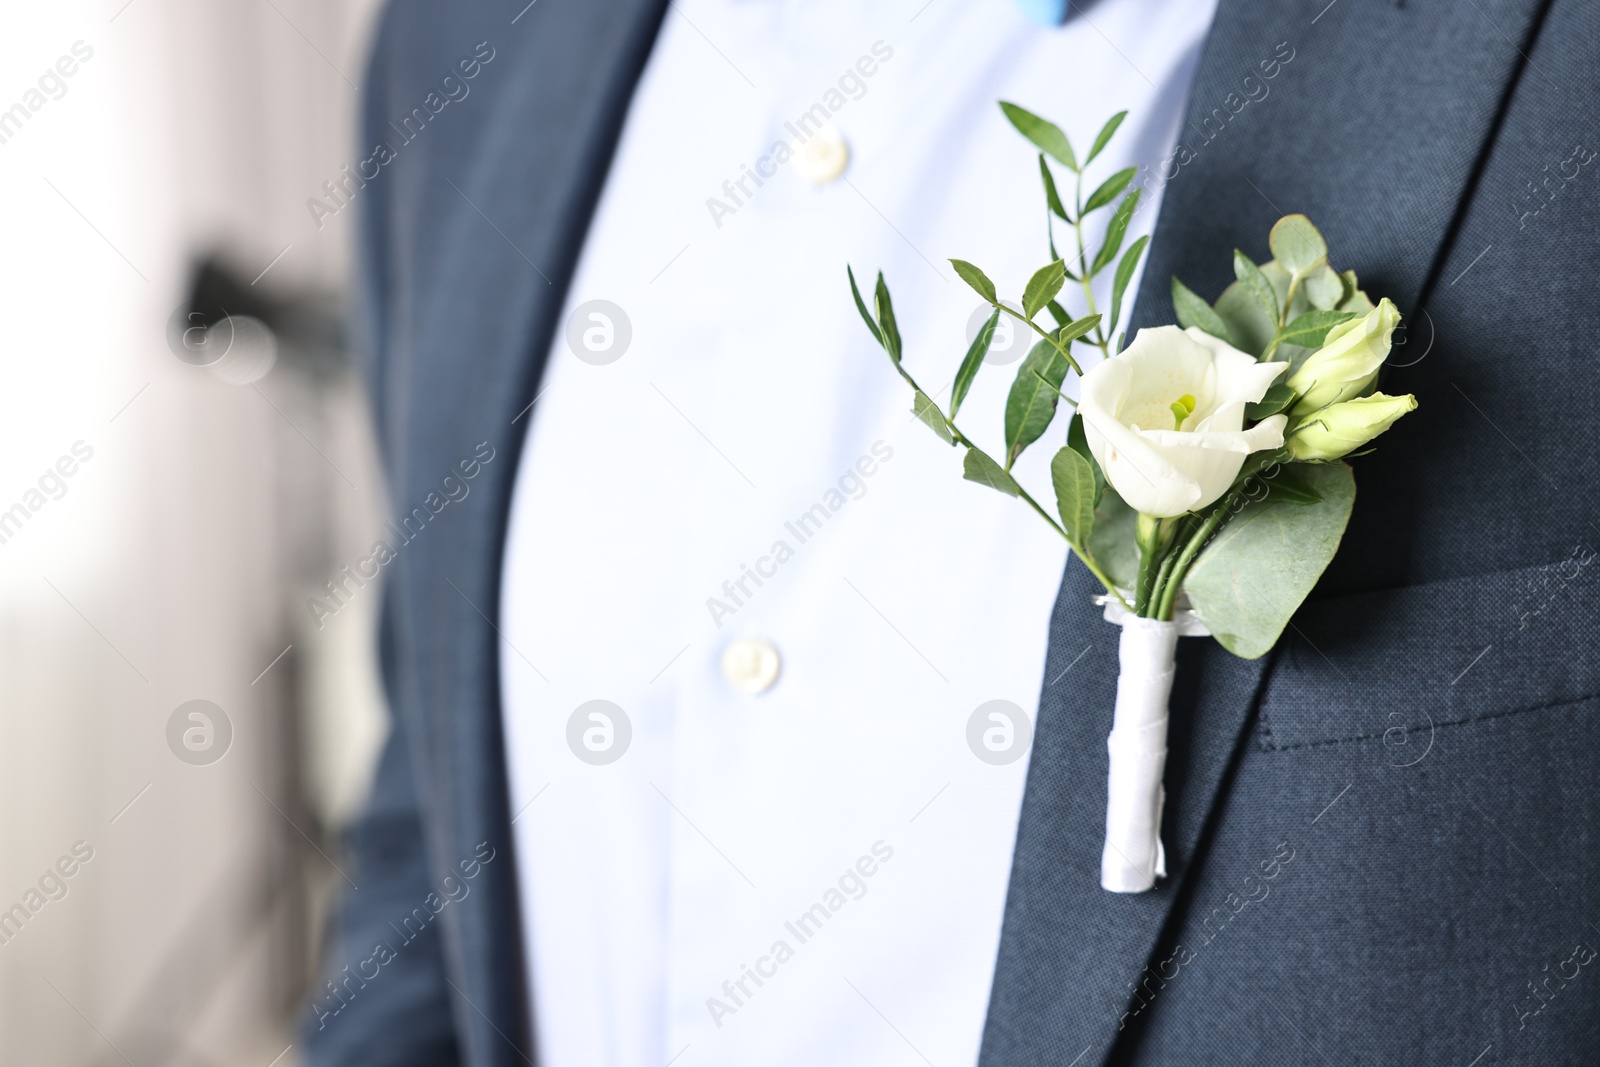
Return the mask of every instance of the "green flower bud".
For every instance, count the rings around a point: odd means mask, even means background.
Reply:
[[[1392,333],[1401,317],[1391,301],[1384,298],[1370,313],[1334,328],[1328,334],[1322,347],[1310,355],[1286,384],[1302,397],[1293,408],[1292,414],[1302,415],[1363,395],[1373,386],[1379,369],[1389,353]]]
[[[1414,395],[1394,397],[1378,393],[1369,396],[1336,403],[1307,417],[1299,428],[1288,436],[1285,443],[1297,461],[1326,461],[1338,459],[1376,438],[1402,416],[1417,407]]]

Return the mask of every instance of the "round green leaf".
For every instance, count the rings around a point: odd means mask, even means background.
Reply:
[[[1271,649],[1336,553],[1351,513],[1355,495],[1354,475],[1344,463],[1297,466],[1296,471],[1319,500],[1307,503],[1269,497],[1259,502],[1247,502],[1198,557],[1182,585],[1191,605],[1224,648],[1246,659],[1256,659]]]
[[[1276,261],[1286,269],[1295,274],[1303,274],[1324,263],[1327,256],[1327,246],[1319,231],[1306,216],[1299,214],[1284,216],[1272,229],[1269,236],[1269,245]]]

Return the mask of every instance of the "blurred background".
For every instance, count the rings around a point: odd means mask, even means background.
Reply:
[[[325,184],[356,160],[352,120],[378,0],[69,0],[7,5],[0,19],[0,188],[11,207],[0,262],[0,426],[0,997],[0,1064],[287,1065],[301,1061],[295,1033],[333,891],[344,880],[337,836],[361,802],[386,724],[372,653],[377,585],[330,594],[324,584],[369,551],[383,503],[365,404],[348,352],[344,315],[354,210],[312,213],[308,199],[340,204]]]

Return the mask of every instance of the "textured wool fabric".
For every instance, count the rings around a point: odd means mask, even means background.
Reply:
[[[1600,676],[1591,567],[1596,541],[1596,441],[1562,400],[1592,395],[1600,302],[1587,280],[1599,213],[1578,169],[1597,95],[1585,71],[1600,24],[1592,4],[1398,5],[1342,2],[1335,6],[1222,4],[1190,105],[1196,155],[1170,183],[1137,313],[1143,326],[1159,322],[1170,275],[1211,296],[1228,283],[1226,248],[1264,256],[1263,235],[1278,214],[1303,210],[1323,228],[1338,267],[1356,269],[1369,292],[1391,296],[1411,320],[1381,385],[1389,393],[1416,392],[1421,406],[1355,466],[1358,503],[1341,554],[1274,654],[1253,664],[1184,641],[1172,714],[1165,835],[1171,878],[1140,898],[1098,893],[1084,872],[1098,804],[1095,720],[1110,699],[1112,640],[1086,600],[1095,591],[1083,569],[1070,565],[1053,624],[1051,678],[1087,643],[1092,650],[1042,705],[982,1063],[1268,1064],[1334,1062],[1600,1063],[1600,1024],[1585,986],[1600,979],[1578,965],[1600,934],[1591,923],[1600,805],[1591,785]],[[1297,57],[1267,99],[1218,124],[1245,71],[1276,41],[1291,41]]]
[[[1600,176],[1564,163],[1590,144],[1600,98],[1592,70],[1600,10],[1586,0],[1223,0],[1191,101],[1189,154],[1171,176],[1138,306],[1138,326],[1162,322],[1171,274],[1210,297],[1223,288],[1233,247],[1264,259],[1266,229],[1283,213],[1306,211],[1371,293],[1391,295],[1409,321],[1382,388],[1418,394],[1421,406],[1355,465],[1359,496],[1343,552],[1273,655],[1243,662],[1211,642],[1183,639],[1171,709],[1163,831],[1169,877],[1148,894],[1113,895],[1098,888],[1117,633],[1091,605],[1092,580],[1071,563],[1051,625],[1051,645],[982,1059],[985,1067],[1041,1064],[1600,1063],[1600,1024],[1580,943],[1600,944],[1593,903],[1600,806],[1592,785],[1600,669],[1593,594],[1598,434],[1591,429],[1600,297],[1592,279]],[[331,960],[341,1011],[306,1035],[312,1064],[507,1066],[531,1062],[510,854],[497,673],[500,557],[524,410],[534,397],[540,367],[629,96],[666,5],[659,0],[544,2],[527,9],[508,38],[504,4],[395,2],[385,15],[369,78],[364,139],[376,142],[475,41],[493,39],[505,54],[475,80],[472,96],[419,136],[362,192],[364,343],[383,357],[373,369],[374,402],[393,499],[409,507],[482,441],[495,448],[468,503],[446,510],[390,566],[381,645],[395,726],[366,819],[352,841],[357,870]],[[482,845],[496,851],[473,888],[368,980],[342,971]],[[1293,53],[1261,96],[1260,65]]]
[[[478,474],[471,498],[441,513],[388,565],[380,651],[394,726],[365,824],[351,843],[357,885],[344,904],[339,934],[328,955],[333,985],[312,993],[344,992],[348,1005],[324,1027],[309,1023],[305,1041],[312,1064],[519,1066],[532,1046],[519,944],[499,701],[497,618],[502,548],[523,424],[515,421],[532,401],[550,336],[631,94],[665,8],[661,0],[536,4],[508,31],[511,14],[488,0],[448,5],[399,0],[384,15],[366,82],[363,140],[396,144],[396,157],[361,194],[361,342],[381,357],[371,367],[371,389],[390,496],[403,511],[417,504],[484,441],[496,454]],[[392,929],[483,844],[497,852],[467,898],[442,910],[428,939],[403,946],[371,981],[352,981],[343,970],[396,936]],[[446,72],[483,40],[502,53],[474,81],[471,95],[407,142],[388,122],[422,102]]]

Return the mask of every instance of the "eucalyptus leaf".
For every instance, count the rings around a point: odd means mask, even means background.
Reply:
[[[1214,310],[1223,321],[1233,339],[1232,343],[1236,348],[1259,358],[1275,334],[1276,321],[1270,318],[1244,284],[1236,281],[1228,286],[1215,304]]]
[[[952,258],[950,262],[958,275],[981,296],[993,305],[999,303],[994,285],[980,269],[966,261]]]
[[[1279,382],[1268,389],[1260,402],[1247,405],[1246,412],[1248,418],[1257,421],[1282,412],[1295,400],[1297,394],[1284,383]]]
[[[1052,300],[1047,304],[1047,308],[1050,312],[1056,324],[1057,330],[1065,326],[1072,321],[1070,314],[1066,310],[1057,300]]]
[[[1356,273],[1353,269],[1338,275],[1341,286],[1341,295],[1339,301],[1334,305],[1336,309],[1341,308],[1355,294],[1359,287]]]
[[[1233,339],[1226,324],[1212,307],[1175,277],[1172,280],[1172,299],[1175,313],[1180,325],[1186,328],[1196,327],[1233,345]]]
[[[1035,272],[1026,285],[1023,296],[1023,309],[1026,316],[1030,320],[1061,291],[1065,280],[1065,268],[1062,260],[1057,260]]]
[[[1137,168],[1128,168],[1114,174],[1093,191],[1083,210],[1084,215],[1110,203],[1127,187],[1137,172]]]
[[[1333,310],[1347,297],[1346,282],[1338,273],[1326,265],[1311,272],[1303,281],[1301,287],[1312,307],[1321,310]]]
[[[1261,265],[1261,272],[1272,285],[1272,291],[1278,294],[1278,307],[1283,307],[1283,302],[1288,301],[1288,309],[1283,316],[1289,323],[1313,310],[1317,310],[1306,291],[1306,280],[1301,280],[1301,285],[1294,286],[1294,297],[1290,297],[1290,288],[1295,278],[1273,258]],[[1293,342],[1278,340],[1271,357],[1289,364],[1290,368],[1283,378],[1288,379],[1313,351]],[[1266,340],[1271,343],[1277,334],[1278,324],[1274,322]],[[1322,267],[1316,267],[1307,278],[1322,274]]]
[[[1256,264],[1236,248],[1233,255],[1233,269],[1239,282],[1273,322],[1278,322],[1281,310],[1278,297],[1271,284]]]
[[[1334,327],[1354,319],[1353,313],[1329,310],[1313,310],[1301,315],[1288,324],[1279,334],[1281,341],[1309,348],[1320,347],[1329,331]]]
[[[1288,297],[1288,291],[1293,280],[1293,275],[1274,260],[1260,264],[1261,271],[1271,284],[1277,297],[1280,309],[1284,307],[1284,302]],[[1287,308],[1286,320],[1290,321],[1312,308],[1303,284],[1296,291]]]
[[[952,387],[950,417],[953,421],[975,378],[991,345],[1001,312],[997,308],[978,333],[959,367]]]
[[[1269,235],[1269,245],[1277,263],[1293,274],[1305,274],[1326,261],[1327,246],[1319,231],[1304,214],[1293,214],[1281,218],[1273,227]]]
[[[1058,402],[1058,392],[1069,368],[1067,361],[1050,341],[1041,341],[1034,345],[1022,362],[1007,398],[1004,417],[1007,470],[1026,447],[1042,436],[1055,415]]]
[[[1109,119],[1099,132],[1087,157],[1084,164],[1086,166],[1096,158],[1109,142],[1112,137],[1128,114],[1128,111],[1121,111]]]
[[[916,416],[947,444],[955,445],[955,441],[943,416],[935,402],[922,391],[918,390],[914,392],[913,411]]]
[[[1039,148],[1074,172],[1078,171],[1079,167],[1067,136],[1058,126],[1014,104],[1002,101],[1000,107],[1013,126]]]
[[[1108,487],[1103,493],[1095,514],[1095,524],[1087,546],[1090,554],[1099,566],[1116,585],[1125,590],[1135,589],[1140,559],[1135,534],[1138,514]]]
[[[1271,478],[1266,480],[1267,489],[1266,500],[1300,504],[1315,504],[1323,498],[1308,482],[1302,472],[1310,466],[1306,464],[1293,464],[1282,467]]]
[[[1347,290],[1345,297],[1337,306],[1338,310],[1351,312],[1358,315],[1364,315],[1373,310],[1375,305],[1364,291],[1360,290],[1355,271],[1345,271],[1341,277],[1346,284]]]
[[[1071,447],[1063,447],[1057,451],[1051,462],[1051,475],[1059,513],[1070,543],[1076,548],[1083,550],[1093,532],[1098,485],[1093,465]]]
[[[1134,189],[1121,201],[1109,222],[1105,241],[1095,259],[1090,274],[1096,274],[1114,259],[1119,251],[1127,229],[1141,196],[1142,190]]]
[[[1237,489],[1253,478],[1264,482],[1293,461],[1292,452],[1286,447],[1262,450],[1250,454],[1245,460],[1229,489]],[[1254,496],[1258,490],[1251,488],[1247,495]]]
[[[1182,585],[1191,605],[1220,643],[1232,653],[1251,660],[1268,653],[1336,553],[1349,519],[1355,496],[1354,478],[1348,465],[1336,463],[1304,467],[1303,478],[1321,499],[1310,505],[1269,499],[1246,504],[1199,555]]]
[[[901,340],[892,306],[889,292],[881,272],[877,277],[876,292],[876,310],[884,346],[896,364],[900,363],[902,351]]]
[[[1047,199],[1047,205],[1050,211],[1065,221],[1071,221],[1060,199],[1056,185],[1043,153],[1040,153],[1038,157],[1040,171]]]
[[[875,340],[882,346],[883,342],[882,334],[866,307],[859,290],[851,268],[847,265],[847,271],[854,300],[860,314]]]
[[[975,448],[969,448],[964,456],[963,465],[963,477],[967,480],[988,486],[1009,496],[1016,497],[1020,495],[1020,488],[1013,478],[987,454]]]

